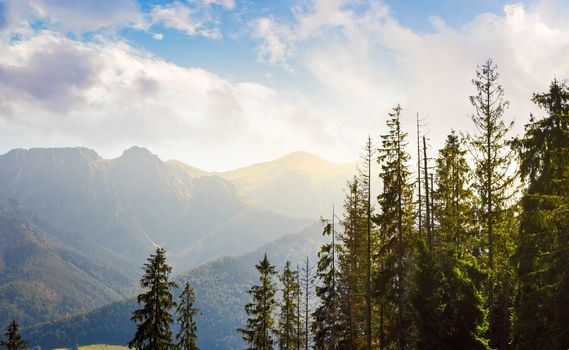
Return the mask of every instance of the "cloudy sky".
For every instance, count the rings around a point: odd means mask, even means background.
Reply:
[[[295,150],[305,150],[337,162],[354,160],[368,134],[377,139],[385,129],[385,116],[399,102],[403,108],[403,125],[414,134],[416,112],[428,118],[429,137],[436,148],[452,128],[467,131],[471,126],[468,96],[474,93],[471,82],[475,67],[491,56],[497,64],[510,105],[505,118],[516,120],[518,133],[534,108],[529,100],[533,92],[544,91],[553,77],[569,77],[569,2],[562,0],[510,1],[493,0],[179,0],[0,0],[0,154],[15,148],[81,146],[92,148],[107,158],[119,156],[124,149],[134,145],[145,146],[164,159],[175,158],[208,170],[222,170],[273,158]]]

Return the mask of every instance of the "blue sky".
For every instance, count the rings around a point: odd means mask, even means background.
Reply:
[[[207,170],[227,169],[273,158],[295,150],[305,150],[339,162],[354,160],[368,133],[376,139],[385,131],[385,116],[398,102],[404,107],[403,124],[412,134],[416,112],[428,118],[430,143],[437,148],[451,128],[469,132],[471,107],[468,102],[475,66],[490,57],[498,64],[507,98],[512,102],[505,118],[517,121],[514,132],[520,132],[530,112],[537,112],[530,102],[531,93],[545,89],[552,78],[569,76],[569,5],[564,0],[507,1],[475,0],[412,1],[408,0],[292,0],[274,1],[234,0],[123,0],[107,1],[85,0],[0,0],[0,153],[15,148],[75,146],[92,147],[105,157],[115,157],[131,145],[145,146],[164,159],[176,158]]]

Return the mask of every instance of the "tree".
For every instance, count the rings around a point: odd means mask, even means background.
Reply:
[[[382,238],[379,253],[380,267],[376,283],[380,303],[383,304],[383,314],[384,324],[380,327],[385,328],[384,343],[379,345],[383,348],[393,346],[400,350],[411,347],[411,334],[412,320],[409,299],[410,274],[412,266],[411,262],[414,236],[413,195],[413,189],[410,183],[410,171],[408,167],[409,155],[406,150],[407,144],[407,134],[402,131],[400,120],[401,107],[397,105],[389,115],[387,123],[389,129],[387,134],[382,135],[382,145],[379,151],[378,160],[381,166],[380,177],[383,184],[383,191],[378,198],[380,210],[378,218]]]
[[[365,282],[367,261],[366,214],[367,210],[366,203],[366,197],[360,179],[354,177],[348,184],[347,194],[344,204],[344,215],[341,221],[343,229],[338,235],[339,240],[338,251],[338,292],[341,300],[337,306],[338,318],[340,322],[338,332],[338,348],[364,349],[366,345],[365,330]]]
[[[366,212],[365,216],[367,237],[366,240],[366,259],[365,266],[366,270],[365,285],[366,308],[365,313],[366,326],[365,330],[366,336],[366,350],[372,350],[372,322],[371,309],[372,311],[371,284],[372,258],[371,259],[372,245],[372,216],[371,193],[371,169],[374,153],[371,137],[369,135],[361,158],[363,169],[360,169],[360,177],[365,203]]]
[[[275,295],[276,289],[273,278],[276,274],[275,267],[269,262],[266,253],[263,259],[255,266],[260,275],[260,284],[252,287],[248,292],[253,300],[245,306],[245,310],[248,316],[246,325],[238,330],[242,335],[243,339],[250,350],[273,350],[274,340],[271,335],[275,330],[275,323],[273,317],[274,310],[276,305]]]
[[[515,306],[514,342],[517,349],[565,349],[569,348],[569,275],[567,268],[569,263],[569,88],[564,81],[553,80],[547,93],[533,95],[533,102],[546,111],[547,116],[538,120],[532,118],[525,128],[525,135],[514,142],[519,153],[522,179],[528,184],[522,199],[522,211],[516,251],[513,259],[516,269],[518,284]]]
[[[337,330],[337,315],[336,308],[338,296],[335,280],[336,279],[335,262],[335,252],[334,225],[328,220],[322,220],[324,227],[323,234],[326,236],[332,236],[332,241],[322,245],[318,254],[318,259],[316,275],[318,282],[315,289],[316,296],[320,299],[320,303],[313,313],[312,331],[314,336],[314,345],[315,349],[324,350],[332,350],[337,348],[336,336]]]
[[[439,252],[454,252],[460,258],[474,258],[481,256],[480,243],[477,236],[476,218],[475,213],[476,199],[470,185],[471,181],[471,172],[466,159],[466,151],[461,145],[465,142],[453,131],[447,137],[444,147],[439,151],[439,155],[436,161],[436,188],[433,195],[434,209],[434,217],[437,224],[437,247]]]
[[[197,340],[197,326],[194,318],[198,311],[194,306],[195,300],[195,293],[190,283],[186,281],[176,310],[178,324],[180,325],[180,329],[176,337],[177,342],[176,347],[180,350],[200,350],[196,344]]]
[[[478,266],[475,260],[461,260],[452,254],[443,254],[439,256],[428,251],[424,241],[419,243],[414,286],[411,297],[416,319],[416,348],[427,350],[479,349],[483,350],[488,349],[488,342],[485,338],[487,327],[484,293],[484,284],[486,276]]]
[[[157,247],[155,253],[150,256],[144,266],[144,275],[141,280],[140,284],[142,288],[147,289],[147,291],[138,295],[137,302],[143,305],[141,309],[134,311],[133,316],[131,318],[137,325],[137,330],[134,337],[129,343],[129,348],[135,348],[139,350],[164,350],[173,348],[171,327],[173,320],[171,313],[171,309],[176,305],[173,299],[172,290],[176,287],[176,283],[168,279],[172,269],[166,262],[166,252],[163,248]]]
[[[480,67],[476,71],[476,78],[472,81],[476,88],[477,94],[469,98],[475,110],[472,119],[477,131],[475,135],[471,137],[471,150],[474,160],[475,185],[478,191],[482,208],[480,212],[480,219],[482,223],[482,229],[486,236],[487,266],[489,270],[488,288],[488,306],[490,311],[489,318],[490,324],[489,333],[491,346],[500,349],[507,348],[509,341],[508,326],[507,324],[509,317],[502,317],[503,313],[507,312],[511,297],[503,294],[501,298],[494,298],[497,290],[504,292],[510,290],[508,285],[500,283],[509,281],[511,272],[508,268],[508,260],[511,253],[511,237],[507,234],[510,227],[504,225],[506,214],[509,210],[509,201],[513,193],[512,188],[514,177],[509,173],[513,157],[512,153],[506,142],[506,137],[513,124],[506,125],[503,119],[504,113],[509,103],[504,97],[504,90],[500,83],[496,66],[490,58]],[[498,321],[498,317],[502,318],[502,323]],[[500,303],[495,302],[500,299]]]
[[[298,282],[298,272],[291,270],[291,265],[289,261],[287,261],[282,273],[279,277],[282,286],[281,291],[281,298],[280,312],[278,320],[278,345],[280,350],[292,350],[296,348],[300,334],[298,334],[298,320],[296,316],[298,297],[300,293],[300,286]]]
[[[27,342],[21,337],[18,323],[14,320],[12,320],[6,329],[4,334],[7,340],[0,340],[0,347],[4,347],[10,350],[22,350],[27,348]]]

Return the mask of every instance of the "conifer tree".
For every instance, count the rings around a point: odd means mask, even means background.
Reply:
[[[289,261],[287,261],[282,273],[279,277],[282,286],[281,289],[281,299],[280,312],[278,320],[278,344],[279,350],[292,350],[296,348],[300,336],[298,333],[298,327],[296,314],[298,306],[297,304],[300,291],[300,286],[298,283],[297,271],[291,270],[291,265]]]
[[[565,349],[569,347],[569,238],[569,88],[566,82],[553,80],[547,93],[533,95],[533,102],[546,111],[547,116],[537,120],[532,117],[525,129],[525,135],[515,143],[519,152],[521,175],[527,185],[522,201],[521,223],[517,240],[517,248],[513,259],[518,279],[518,285],[515,306],[515,345],[517,349]]]
[[[509,201],[513,193],[513,184],[514,178],[510,173],[510,166],[513,158],[511,150],[506,141],[507,134],[512,126],[512,122],[508,125],[502,120],[509,103],[504,97],[504,90],[500,83],[496,65],[489,59],[480,67],[476,71],[476,77],[473,81],[477,91],[476,95],[469,97],[475,110],[472,119],[477,131],[475,135],[471,137],[471,149],[474,160],[475,185],[478,191],[481,204],[480,217],[482,230],[486,237],[485,246],[487,253],[486,265],[489,270],[488,290],[489,328],[490,345],[499,349],[507,348],[509,341],[508,326],[503,324],[510,318],[502,316],[508,309],[510,302],[510,295],[502,295],[497,299],[495,295],[497,291],[504,292],[509,290],[508,285],[503,283],[509,281],[511,273],[509,269],[508,260],[511,254],[512,238],[508,233],[511,226],[505,225],[505,219],[512,215],[506,215],[510,209],[511,205]],[[503,322],[498,322],[501,317]]]
[[[410,270],[412,270],[411,257],[412,259],[414,222],[413,209],[413,191],[410,182],[410,171],[407,164],[410,158],[406,150],[407,144],[407,135],[401,128],[400,119],[401,107],[397,105],[389,115],[388,124],[388,133],[382,136],[382,145],[379,151],[379,156],[378,160],[381,166],[380,178],[383,184],[383,191],[379,197],[380,213],[378,219],[381,234],[383,238],[379,252],[380,268],[377,278],[376,284],[380,301],[384,306],[384,316],[385,342],[384,347],[394,347],[400,350],[411,348],[411,334],[412,320],[409,302]]]
[[[348,184],[347,194],[344,205],[344,216],[341,222],[343,229],[338,235],[339,242],[338,249],[338,284],[341,300],[338,306],[338,317],[341,321],[339,328],[339,348],[365,349],[366,345],[365,330],[365,282],[367,253],[366,214],[367,210],[366,203],[366,197],[360,180],[355,176]]]
[[[472,175],[466,159],[466,150],[460,145],[464,143],[453,130],[447,137],[444,147],[439,151],[439,155],[436,161],[436,188],[433,195],[434,209],[433,213],[437,224],[437,247],[439,252],[447,252],[452,251],[462,258],[472,258],[480,256],[480,242],[477,236],[477,232],[475,212],[476,201],[471,187]]]
[[[137,325],[137,330],[134,337],[129,343],[129,347],[141,350],[164,350],[173,348],[171,328],[173,321],[171,310],[176,305],[173,299],[172,291],[176,286],[175,282],[169,280],[169,276],[172,269],[166,262],[166,253],[164,249],[157,247],[155,253],[150,256],[144,266],[144,275],[140,282],[141,287],[148,290],[138,295],[137,300],[139,304],[142,304],[142,308],[134,312],[131,318]]]
[[[177,342],[176,347],[177,350],[200,350],[197,346],[197,326],[195,321],[195,317],[198,311],[194,306],[195,300],[195,293],[190,283],[186,281],[176,310],[178,324],[180,325],[180,329],[176,337]]]
[[[276,306],[276,298],[275,300],[276,287],[273,279],[276,273],[275,267],[269,262],[266,253],[263,259],[255,266],[260,275],[259,278],[260,284],[252,287],[248,292],[253,300],[244,307],[248,317],[246,325],[238,330],[242,335],[244,342],[248,345],[247,349],[254,350],[272,350],[275,342],[271,334],[275,332],[275,323],[273,318],[273,314]]]
[[[312,331],[314,336],[314,345],[315,349],[324,350],[332,350],[337,348],[336,340],[337,328],[337,319],[336,306],[338,297],[335,285],[336,274],[334,261],[335,257],[335,245],[333,224],[328,220],[322,220],[324,227],[323,235],[327,236],[331,236],[331,242],[322,245],[318,254],[318,259],[316,277],[318,281],[315,290],[316,296],[320,299],[320,303],[313,313]]]
[[[359,169],[360,177],[366,212],[365,215],[366,242],[365,249],[365,292],[365,320],[366,350],[372,350],[372,300],[371,296],[372,292],[371,285],[372,261],[372,224],[373,226],[372,217],[373,213],[371,201],[371,170],[374,154],[374,150],[371,138],[369,135],[361,157],[362,168]]]
[[[416,336],[416,349],[433,350],[475,349],[484,350],[489,349],[485,335],[487,327],[484,293],[486,276],[478,266],[476,260],[461,260],[452,254],[433,254],[427,250],[425,241],[418,243],[418,252],[416,262],[415,281],[411,298],[415,312]]]
[[[27,349],[27,343],[21,336],[18,323],[14,320],[12,320],[6,329],[4,334],[7,340],[0,340],[0,347],[4,347],[9,350],[22,350]]]

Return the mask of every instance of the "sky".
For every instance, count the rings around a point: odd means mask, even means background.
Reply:
[[[177,159],[206,170],[225,170],[275,158],[296,150],[308,151],[335,162],[347,162],[356,159],[369,134],[376,142],[386,130],[386,116],[398,103],[403,107],[402,120],[413,148],[417,112],[424,121],[433,154],[452,129],[472,133],[470,96],[475,93],[472,83],[476,67],[490,58],[495,62],[510,106],[503,117],[516,123],[511,136],[521,132],[531,113],[540,114],[530,101],[532,93],[545,91],[553,78],[569,78],[569,2],[564,0],[506,1],[498,0],[167,0],[0,0],[0,154],[15,148],[84,146],[95,150],[104,158],[115,158],[132,145],[144,146],[163,159]]]

